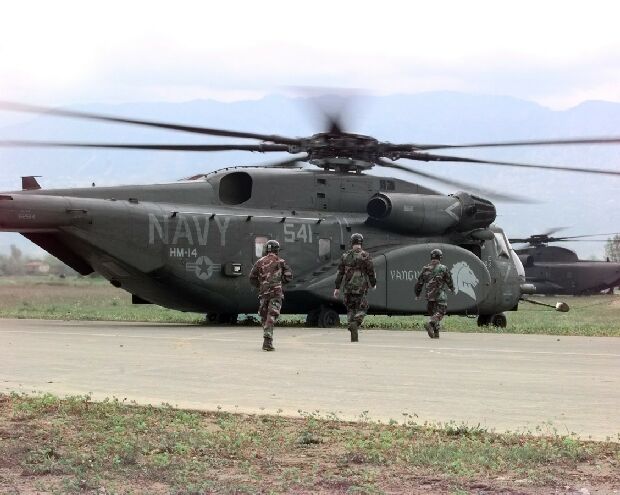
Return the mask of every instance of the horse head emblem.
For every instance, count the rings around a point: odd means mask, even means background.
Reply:
[[[455,294],[462,292],[476,301],[475,287],[479,284],[479,280],[466,262],[462,261],[456,263],[451,270],[455,290]]]

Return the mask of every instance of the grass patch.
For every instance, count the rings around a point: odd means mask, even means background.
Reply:
[[[82,320],[129,321],[204,324],[204,315],[176,311],[153,305],[131,305],[131,294],[113,287],[107,281],[98,278],[18,277],[0,277],[0,318],[20,318]],[[521,303],[519,311],[507,313],[508,328],[478,327],[475,318],[452,316],[443,320],[446,331],[597,336],[620,336],[620,295],[609,296],[601,295],[586,297],[565,297],[572,310],[567,313],[559,313],[547,308]],[[423,331],[423,324],[427,319],[422,316],[371,316],[366,317],[363,327],[396,330],[414,330]],[[305,316],[295,315],[283,315],[279,324],[290,326],[304,326]],[[247,325],[258,325],[258,320],[248,315],[240,315],[240,321]],[[552,303],[556,299],[544,298]]]
[[[363,414],[358,422],[341,422],[335,417],[302,412],[301,418],[292,418],[181,410],[168,406],[139,406],[115,399],[94,403],[88,395],[61,398],[48,394],[33,396],[13,394],[0,396],[0,482],[43,486],[49,491],[71,492],[105,489],[105,493],[286,493],[290,492],[355,493],[409,493],[420,486],[443,492],[469,489],[484,483],[490,491],[517,484],[547,487],[583,481],[583,465],[593,468],[587,482],[594,487],[620,482],[620,446],[611,442],[587,442],[555,433],[545,436],[529,434],[497,434],[481,428],[455,424],[435,425],[416,423],[411,416],[405,416],[403,422],[386,424],[367,420]]]

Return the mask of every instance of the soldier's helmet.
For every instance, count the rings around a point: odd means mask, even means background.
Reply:
[[[278,254],[280,249],[280,245],[278,241],[276,240],[268,240],[266,244],[265,245],[265,253],[267,254],[271,253]]]
[[[433,249],[430,254],[430,256],[431,260],[436,259],[440,261],[443,255],[442,251],[439,249]]]
[[[355,234],[352,234],[350,239],[351,245],[355,245],[357,244],[362,245],[364,239],[362,234],[358,233],[353,233]]]

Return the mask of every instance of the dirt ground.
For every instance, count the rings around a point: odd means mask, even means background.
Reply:
[[[526,480],[510,480],[503,476],[492,479],[484,479],[457,484],[451,480],[436,476],[419,474],[393,469],[383,469],[381,473],[374,473],[375,487],[370,490],[359,489],[355,483],[345,480],[338,481],[328,480],[319,481],[309,488],[291,487],[282,493],[278,488],[281,471],[274,471],[274,481],[265,478],[259,483],[248,483],[244,488],[223,486],[212,490],[200,492],[180,489],[161,482],[144,479],[120,479],[112,480],[103,487],[90,489],[84,486],[77,489],[69,488],[63,476],[47,474],[34,475],[4,460],[0,464],[0,494],[29,495],[46,495],[75,492],[102,495],[115,493],[124,494],[150,494],[155,495],[209,493],[254,494],[284,493],[297,495],[326,494],[345,495],[356,493],[369,493],[403,495],[442,494],[475,494],[479,495],[494,494],[517,495],[609,495],[620,493],[617,473],[610,470],[598,471],[593,479],[591,466],[585,465],[575,470],[564,471],[564,480],[547,486],[534,486]]]
[[[48,396],[38,403],[22,398],[0,395],[0,493],[25,495],[65,493],[112,494],[196,494],[201,493],[234,494],[486,494],[579,495],[620,493],[620,457],[617,444],[577,443],[565,438],[535,439],[532,449],[550,449],[551,455],[533,463],[524,458],[514,459],[507,457],[490,469],[483,459],[490,451],[515,442],[527,445],[533,439],[526,437],[512,438],[468,430],[449,433],[421,429],[402,442],[406,427],[316,420],[312,417],[296,420],[277,417],[188,412],[174,409],[144,408],[115,403],[99,404],[78,399],[62,402]],[[420,449],[471,448],[471,455],[481,457],[456,472],[448,465],[405,462],[400,456],[416,442]],[[123,454],[124,438],[134,438],[131,425],[141,425],[144,436],[135,437],[140,448],[138,456]],[[192,448],[177,448],[190,439],[200,439]],[[395,440],[393,446],[380,445],[383,439]],[[175,445],[163,442],[162,438],[174,439]],[[568,445],[571,455],[562,449]]]

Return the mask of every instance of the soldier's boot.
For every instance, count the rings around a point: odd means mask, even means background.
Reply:
[[[431,321],[431,323],[433,330],[433,338],[439,338],[440,324],[440,322],[438,321]]]
[[[424,324],[424,328],[425,328],[430,338],[435,338],[435,332],[432,324],[430,323],[432,322],[428,322]]]
[[[358,326],[357,322],[353,322],[349,324],[349,330],[351,334],[351,342],[358,342]]]
[[[275,349],[273,346],[273,339],[269,337],[264,337],[262,348],[263,351],[275,351]]]

